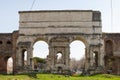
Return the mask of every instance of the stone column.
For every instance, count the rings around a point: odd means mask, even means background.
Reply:
[[[17,66],[20,66],[18,67],[22,66],[22,49],[19,47],[17,51],[17,56],[16,54],[17,58],[17,64],[16,62]]]

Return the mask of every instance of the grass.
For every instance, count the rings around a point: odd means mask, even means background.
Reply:
[[[33,76],[29,75],[0,75],[0,80],[120,80],[120,76],[110,75],[106,74],[102,74],[91,76],[66,76],[62,75],[50,74],[37,74],[37,76],[36,74],[37,78]]]

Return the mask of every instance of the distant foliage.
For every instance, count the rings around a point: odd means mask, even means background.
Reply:
[[[44,63],[45,64],[46,63],[46,59],[41,58],[37,57],[34,57],[33,60],[34,62],[39,63]]]

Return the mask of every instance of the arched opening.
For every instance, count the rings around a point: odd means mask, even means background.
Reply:
[[[27,51],[28,50],[24,49],[22,51],[22,64],[23,66],[27,66]]]
[[[93,60],[94,66],[95,67],[99,66],[98,65],[98,52],[96,51],[95,50],[93,54],[93,58],[94,62]]]
[[[44,41],[38,41],[34,43],[33,48],[33,57],[34,69],[37,70],[45,70],[46,66],[46,59],[49,53],[49,49],[47,48],[49,48],[47,43]]]
[[[62,73],[63,65],[62,53],[60,52],[59,51],[56,55],[56,63],[57,71],[58,73]]]
[[[105,44],[106,55],[113,56],[113,42],[111,40],[107,40]]]
[[[12,57],[8,57],[7,62],[7,74],[12,74],[13,72],[13,58]]]
[[[62,62],[62,53],[57,53],[57,64],[61,64]]]
[[[105,66],[108,73],[109,73],[110,70],[112,72],[114,68],[112,68],[116,65],[113,65],[114,63],[113,50],[113,42],[111,40],[107,40],[105,43],[105,52],[106,50],[105,59]]]
[[[79,71],[83,70],[84,66],[85,58],[85,45],[82,41],[78,40],[73,41],[70,45],[70,69],[73,71]]]

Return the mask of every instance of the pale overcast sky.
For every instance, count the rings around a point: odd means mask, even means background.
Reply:
[[[52,9],[57,10],[72,10],[70,9],[75,10],[97,10],[101,11],[102,17],[102,25],[103,29],[102,27],[103,32],[120,32],[120,27],[119,29],[120,25],[120,0],[112,0],[113,4],[113,25],[111,28],[111,0],[36,0],[32,9],[32,10],[54,10]],[[0,3],[0,33],[3,32],[1,33],[7,32],[11,32],[15,30],[18,30],[19,26],[19,18],[18,11],[31,10],[31,9],[30,9],[33,2],[33,0],[1,0]]]

